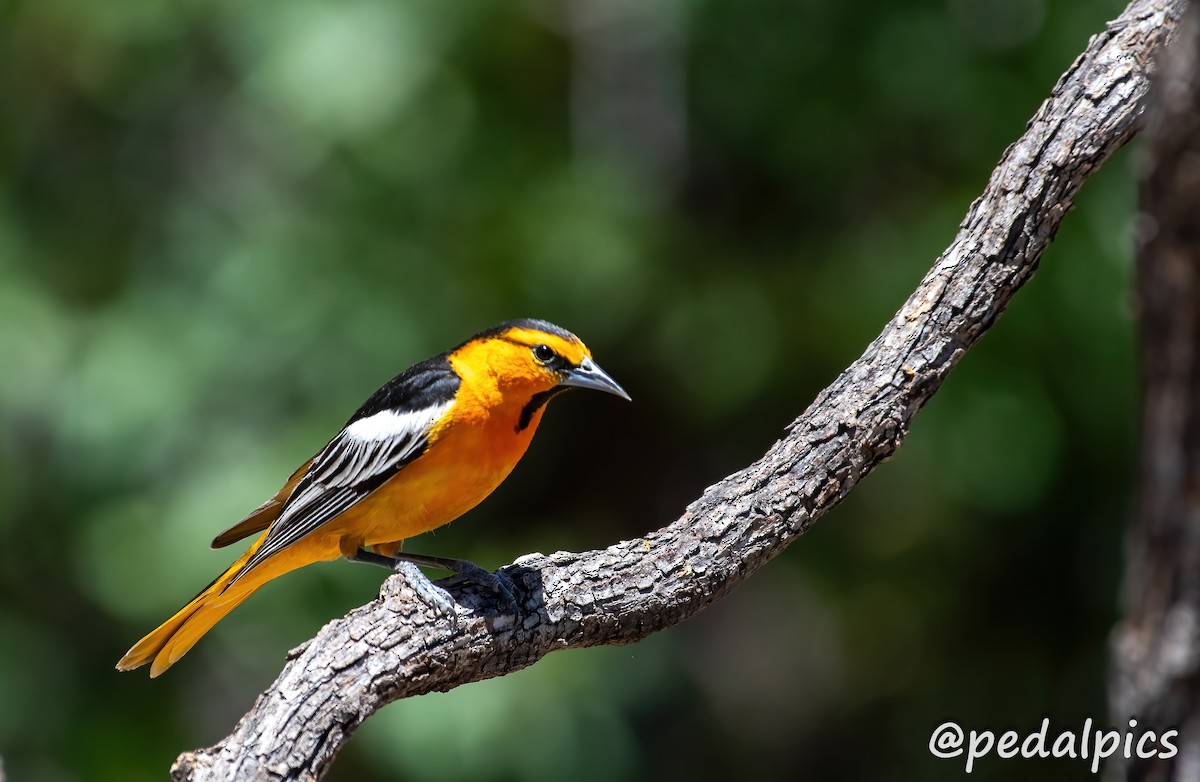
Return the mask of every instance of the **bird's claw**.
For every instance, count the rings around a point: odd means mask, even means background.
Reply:
[[[440,616],[450,616],[455,613],[457,605],[451,596],[442,588],[433,583],[420,569],[416,564],[399,559],[393,566],[395,573],[403,577],[409,587],[418,599]]]
[[[508,615],[518,614],[519,604],[515,590],[511,581],[507,576],[487,570],[463,559],[458,564],[454,574],[444,581],[450,585],[464,583],[472,583],[489,589],[498,596],[498,604],[503,614]]]

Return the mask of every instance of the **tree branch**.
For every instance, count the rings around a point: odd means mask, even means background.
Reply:
[[[447,586],[455,604],[438,600],[417,581],[398,576],[387,579],[378,599],[327,625],[299,651],[229,736],[211,748],[182,754],[171,771],[175,780],[307,780],[321,777],[352,732],[377,709],[395,700],[513,672],[558,649],[633,642],[696,614],[782,551],[900,445],[910,421],[961,358],[1000,315],[1018,288],[1028,280],[1085,179],[1138,129],[1151,61],[1175,25],[1184,0],[1134,0],[1065,72],[1017,142],[1007,149],[982,195],[971,206],[956,237],[890,323],[857,360],[821,394],[759,461],[708,488],[676,521],[643,539],[623,541],[600,551],[525,556],[500,571],[513,580],[520,605],[515,616],[503,614],[494,597],[468,585]]]
[[[1127,616],[1113,633],[1110,696],[1113,723],[1119,727],[1134,716],[1149,730],[1179,729],[1178,756],[1166,758],[1118,760],[1110,777],[1132,780],[1196,779],[1195,759],[1200,756],[1200,419],[1200,199],[1200,6],[1192,3],[1180,24],[1176,40],[1164,53],[1148,125],[1147,164],[1141,185],[1141,232],[1137,272],[1137,289],[1142,381],[1141,471],[1139,505],[1130,536],[1126,590]]]

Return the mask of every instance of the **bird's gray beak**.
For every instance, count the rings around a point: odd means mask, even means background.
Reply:
[[[559,384],[560,386],[585,388],[609,393],[620,397],[628,401],[632,401],[630,395],[590,358],[586,357],[578,366],[568,370],[563,376]]]

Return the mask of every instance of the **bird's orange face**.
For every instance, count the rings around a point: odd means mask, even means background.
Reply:
[[[503,326],[472,339],[451,353],[451,360],[459,370],[486,368],[500,394],[524,401],[534,396],[574,387],[589,388],[606,392],[628,399],[628,394],[593,361],[590,350],[575,335],[548,324],[543,329],[526,320],[513,325]]]
[[[492,360],[505,368],[500,379],[514,384],[526,386],[535,392],[557,387],[562,379],[562,373],[579,364],[592,356],[587,347],[575,337],[566,338],[557,334],[526,328],[513,328],[503,333],[493,346],[494,356]]]

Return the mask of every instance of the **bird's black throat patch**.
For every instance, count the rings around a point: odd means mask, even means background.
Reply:
[[[550,389],[534,394],[522,409],[515,430],[519,433],[528,427],[534,414],[554,397],[563,392],[569,390],[570,386],[556,386]]]

